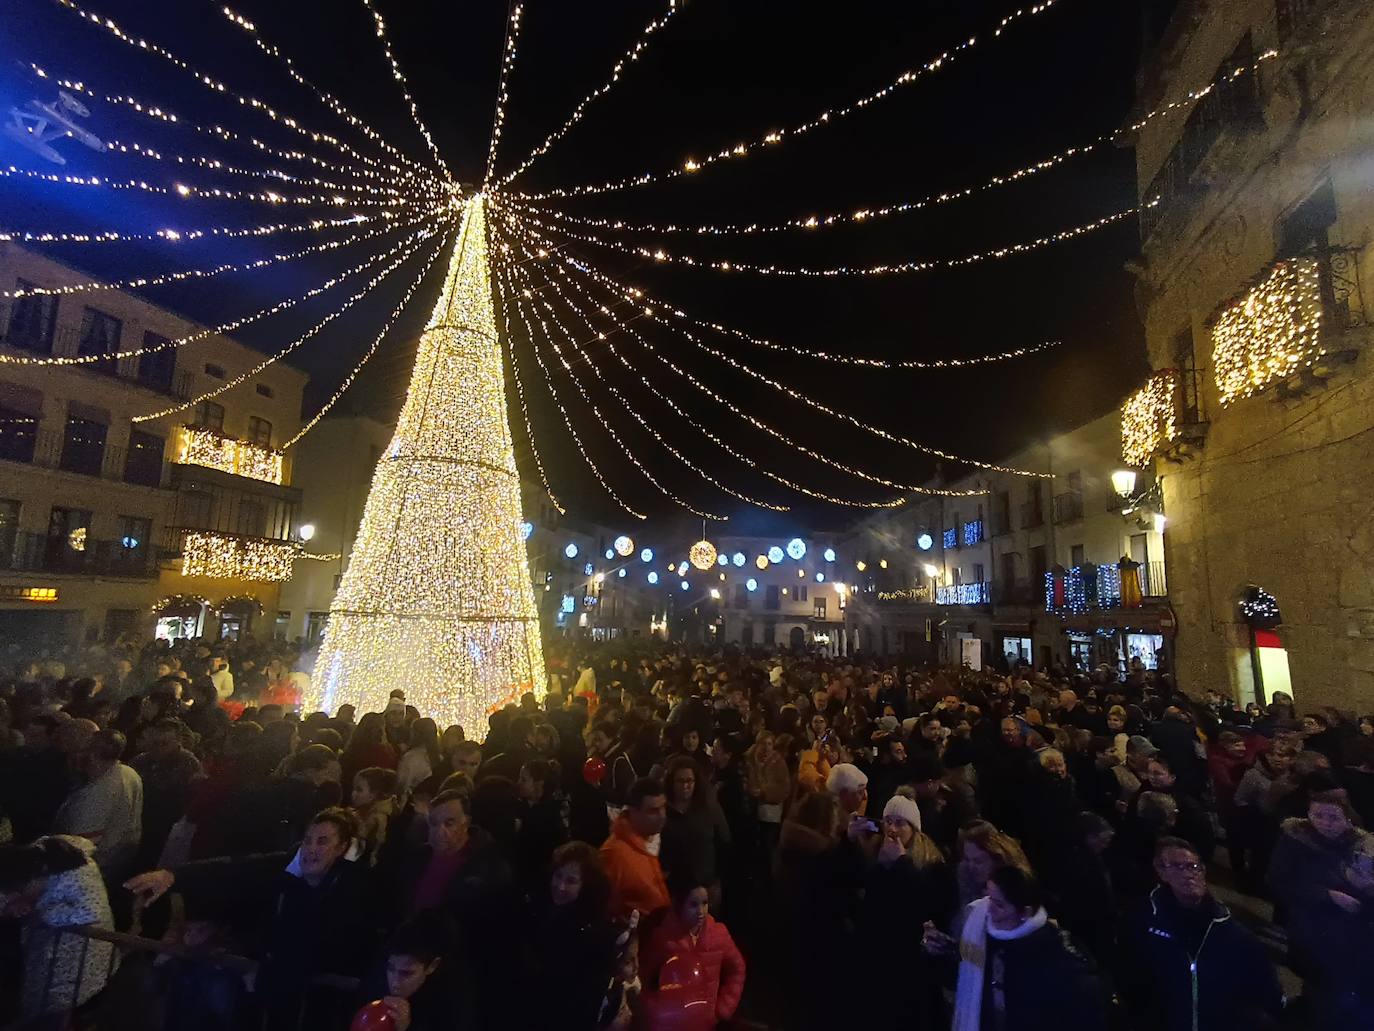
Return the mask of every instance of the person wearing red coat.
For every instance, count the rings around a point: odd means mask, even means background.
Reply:
[[[707,1031],[732,1018],[742,997],[746,970],[745,961],[726,927],[710,915],[707,887],[700,885],[676,892],[673,906],[665,911],[641,934],[640,969],[645,985],[636,1027],[658,1031]]]

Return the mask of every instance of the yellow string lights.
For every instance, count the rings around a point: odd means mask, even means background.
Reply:
[[[447,183],[456,185],[454,176],[437,147],[427,127],[420,116],[417,104],[410,94],[406,77],[395,57],[387,34],[385,21],[371,0],[362,0],[363,5],[374,19],[376,35],[382,45],[384,55],[389,65],[393,78],[398,85],[402,96],[408,106],[413,122],[425,141],[433,158]]]
[[[308,163],[318,168],[388,185],[398,181],[392,170],[339,164],[299,150],[289,150],[274,146],[251,135],[245,135],[216,123],[202,125],[155,104],[147,103],[129,95],[100,93],[86,83],[49,74],[44,68],[31,63],[30,67],[38,78],[51,80],[64,89],[114,105],[126,107],[145,119],[178,126],[219,141],[248,146],[265,155],[281,160]],[[402,177],[413,190],[436,199],[448,196],[448,191],[431,178],[418,181],[412,178]]]
[[[132,417],[132,422],[141,423],[196,407],[203,402],[220,395],[252,378],[311,339],[370,292],[416,252],[421,244],[437,232],[437,228],[425,228],[414,233],[374,260],[373,264],[378,264],[399,251],[403,252],[367,282],[364,286],[349,297],[343,304],[268,358],[243,373],[229,379],[217,387],[179,404],[153,412]]]
[[[690,373],[675,364],[625,322],[614,319],[607,305],[598,305],[599,311],[654,357],[655,361],[685,380],[737,417],[805,456],[853,476],[903,491],[938,496],[962,497],[983,494],[985,490],[951,490],[898,483],[866,472],[796,442],[793,438],[728,401]],[[901,497],[882,501],[865,501],[842,498],[815,490],[766,468],[736,449],[693,418],[670,397],[651,384],[615,347],[608,334],[603,332],[597,336],[627,369],[636,375],[647,389],[714,444],[747,466],[795,491],[828,503],[857,508],[896,508],[907,502]],[[553,271],[590,303],[596,304],[575,280],[556,265]],[[595,328],[580,307],[566,296],[553,281],[549,281],[564,300],[595,333]]]
[[[62,296],[85,292],[103,292],[128,289],[137,289],[193,279],[206,279],[233,272],[250,271],[295,260],[342,247],[393,230],[394,226],[383,226],[375,230],[361,233],[353,233],[340,239],[325,241],[300,250],[242,263],[226,263],[207,269],[190,269],[148,277],[138,277],[107,282],[91,281],[54,287],[29,287],[0,292],[0,297],[12,299],[33,296],[47,295]]]
[[[299,431],[280,446],[283,451],[291,447],[321,421],[348,389],[379,347],[397,319],[427,275],[443,249],[444,237],[438,237],[438,243],[399,301],[385,321],[381,329],[359,360],[325,403],[315,415],[303,425]]]
[[[231,437],[205,427],[185,426],[178,429],[178,441],[175,461],[179,464],[196,465],[279,485],[283,483],[283,464],[281,451]]]
[[[667,23],[679,9],[676,0],[669,0],[668,9],[664,14],[647,24],[635,42],[613,67],[609,80],[583,98],[560,128],[549,134],[544,141],[531,152],[524,161],[499,181],[498,189],[508,185],[527,170],[537,159],[545,154],[582,119],[588,106],[611,89],[619,80],[621,75],[630,64],[638,60],[645,48],[649,45],[650,37]]]
[[[297,297],[288,298],[249,314],[215,326],[197,330],[181,337],[163,340],[157,343],[119,351],[88,355],[73,355],[51,356],[0,354],[0,364],[37,365],[78,365],[133,357],[168,349],[177,348],[212,335],[228,333],[292,307],[325,292],[341,281],[364,270],[375,262],[375,256],[370,256],[358,264],[326,280]],[[418,219],[409,223],[381,228],[371,235],[377,235],[420,223],[424,219]]]
[[[293,81],[312,92],[320,102],[364,135],[369,141],[424,178],[430,178],[431,173],[392,145],[369,125],[355,115],[340,101],[331,94],[315,85],[299,73],[291,59],[263,37],[258,26],[227,6],[222,6],[221,12],[227,20],[243,29],[258,48],[279,62]]]
[[[722,161],[737,161],[761,148],[775,145],[807,134],[823,126],[832,124],[953,63],[959,55],[977,46],[980,37],[971,36],[917,68],[904,72],[886,86],[843,107],[828,109],[807,121],[788,129],[772,130],[748,142],[740,142],[702,158],[687,157],[678,167],[659,173],[648,172],[599,184],[588,184],[556,189],[534,194],[517,194],[527,201],[612,192],[698,173],[705,168]],[[1043,13],[1056,5],[1059,0],[1044,0],[1038,4],[1016,11],[1001,20],[991,37],[998,37],[1014,22]]]
[[[482,195],[469,198],[443,289],[419,345],[410,385],[394,436],[377,465],[350,561],[334,600],[306,702],[306,708],[334,712],[341,703],[355,704],[359,712],[380,711],[395,685],[405,683],[409,702],[443,723],[460,723],[474,740],[485,734],[488,714],[528,690],[543,695],[545,667],[523,533],[519,482],[507,420],[499,340],[494,319]]]
[[[510,71],[515,62],[523,9],[522,0],[514,0],[509,13],[503,50],[493,122],[489,138],[489,146],[486,167],[481,189],[486,192],[494,173],[497,152],[504,125],[506,104],[508,99],[508,83]]]
[[[297,550],[293,544],[263,539],[240,537],[208,531],[190,531],[184,535],[182,545],[182,575],[221,579],[237,579],[267,582],[286,582],[291,579]]]
[[[677,264],[723,272],[745,272],[771,276],[810,277],[870,276],[917,273],[941,269],[953,269],[1032,252],[1054,244],[1073,240],[1110,226],[1136,214],[1137,209],[1132,207],[1084,224],[1033,239],[982,252],[976,252],[953,258],[918,260],[871,266],[839,266],[824,268],[793,268],[734,261],[701,259],[685,254],[674,254],[663,249],[631,246],[590,234],[580,233],[527,216],[527,220],[535,225],[568,238],[664,264]],[[1145,206],[1152,206],[1159,201],[1153,201]]]
[[[936,207],[1019,182],[1059,167],[1068,161],[1116,143],[1131,132],[1136,132],[1155,119],[1189,105],[1211,93],[1217,87],[1258,69],[1262,63],[1278,56],[1277,49],[1260,54],[1252,64],[1237,67],[1203,88],[1191,91],[1182,97],[1147,112],[1130,125],[1099,136],[1085,143],[1067,148],[1005,174],[993,176],[978,185],[955,188],[918,199],[844,212],[835,211],[769,223],[743,223],[692,225],[639,223],[618,218],[601,218],[572,215],[558,209],[522,203],[517,199],[505,198],[508,207],[530,214],[543,215],[568,224],[616,231],[666,235],[681,234],[704,235],[761,235],[795,231],[810,231],[848,223],[863,223],[897,215],[909,214]]]
[[[340,219],[325,220],[315,219],[305,223],[277,223],[247,227],[224,226],[196,229],[180,229],[165,228],[148,233],[127,233],[111,230],[91,232],[66,232],[0,231],[0,242],[33,243],[104,243],[160,241],[176,243],[215,237],[230,238],[258,237],[283,233],[318,231],[367,222],[371,218],[395,218],[394,212],[383,212],[375,216],[356,214]]]
[[[611,486],[604,476],[586,448],[575,428],[570,414],[560,399],[555,383],[536,345],[532,324],[528,320],[524,309],[515,304],[515,310],[525,328],[527,337],[531,342],[531,349],[542,372],[551,397],[561,414],[572,441],[597,480],[619,507],[631,515],[642,520],[648,517],[630,507]],[[503,273],[497,280],[508,297],[510,292]],[[550,336],[547,326],[535,312],[535,318],[540,321],[546,338]],[[602,418],[601,423],[606,426]]]
[[[788,507],[768,503],[728,487],[684,455],[647,422],[615,385],[606,380],[592,358],[584,351],[573,334],[562,321],[553,307],[540,298],[539,302],[566,338],[580,360],[585,362],[597,380],[607,388],[631,417],[675,458],[687,468],[721,490],[749,504],[775,511],[787,511]],[[682,506],[705,518],[725,521],[729,517],[707,514],[685,504]],[[534,292],[527,288],[514,298],[516,304],[520,303],[520,296],[529,297]],[[516,268],[524,283],[529,284],[522,268]],[[564,366],[571,372],[570,366],[564,361]]]
[[[1282,380],[1315,363],[1325,353],[1321,343],[1323,309],[1320,280],[1320,265],[1316,258],[1302,257],[1278,261],[1242,296],[1221,313],[1212,329],[1213,365],[1221,404],[1225,405],[1257,393],[1275,381]]]
[[[388,168],[403,176],[408,174],[407,169],[361,154],[348,144],[334,136],[305,128],[297,120],[278,111],[270,105],[256,97],[239,93],[221,81],[197,69],[159,44],[126,33],[113,19],[88,11],[73,0],[53,0],[59,5],[71,11],[84,20],[107,32],[131,48],[155,55],[189,75],[209,91],[233,100],[246,109],[255,111],[315,143],[323,143],[358,161],[376,168]]]
[[[1122,407],[1122,456],[1127,465],[1145,467],[1163,446],[1177,438],[1177,376],[1174,370],[1166,369],[1153,374],[1143,387],[1130,396]]]
[[[705,352],[757,380],[815,410],[886,440],[909,448],[923,454],[988,470],[1035,478],[1053,478],[1051,474],[1015,468],[959,456],[920,443],[871,425],[850,414],[838,411],[754,369],[747,364],[715,348],[701,342],[684,328],[671,324],[657,309],[645,308],[648,317],[673,330]],[[560,255],[556,259],[599,280],[618,295],[638,300],[639,291],[625,287],[587,263]]]

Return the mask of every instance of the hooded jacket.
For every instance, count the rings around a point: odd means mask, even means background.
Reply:
[[[1134,1028],[1202,1030],[1262,1026],[1265,1018],[1276,1018],[1282,1007],[1282,994],[1275,970],[1259,940],[1233,918],[1228,908],[1209,896],[1196,911],[1179,905],[1170,889],[1160,885],[1128,915],[1121,932],[1118,989],[1129,1005],[1125,1007]]]
[[[1275,899],[1287,906],[1287,925],[1292,944],[1304,953],[1314,953],[1320,951],[1320,940],[1326,931],[1324,917],[1329,911],[1329,890],[1349,891],[1343,870],[1355,850],[1374,851],[1374,836],[1359,828],[1353,828],[1338,841],[1331,841],[1318,834],[1307,819],[1292,818],[1284,821],[1269,867],[1268,882]]]
[[[745,961],[726,927],[708,914],[698,936],[694,938],[675,911],[669,908],[646,933],[640,959],[642,976],[651,987],[643,999],[645,1027],[652,1028],[659,1025],[651,1019],[657,1004],[668,1001],[671,991],[659,991],[659,979],[666,963],[673,960],[694,973],[700,969],[700,998],[706,1003],[700,1007],[700,1021],[685,1025],[710,1029],[732,1017],[739,1004],[745,981]],[[694,988],[682,988],[675,991],[690,991]]]
[[[610,836],[600,849],[600,855],[611,885],[611,915],[623,919],[633,910],[647,914],[669,905],[670,899],[665,880],[658,858],[649,852],[647,841],[634,831],[627,816],[623,813],[614,821]]]

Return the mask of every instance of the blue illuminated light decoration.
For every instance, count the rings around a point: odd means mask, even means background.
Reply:
[[[135,549],[139,547],[140,542],[138,538],[131,536],[124,536],[121,541],[122,546],[126,549]]]
[[[786,549],[788,556],[794,560],[801,560],[805,555],[807,550],[805,542],[799,538],[795,538],[788,542]]]
[[[782,548],[776,545],[769,548],[767,553],[767,557],[770,563],[775,564],[782,562],[784,558],[784,553]]]
[[[677,570],[679,576],[684,576],[689,568],[688,562],[684,560],[679,563]]]
[[[608,547],[604,553],[605,558],[610,561],[614,560],[615,556],[614,549]]]
[[[594,572],[594,567],[593,563],[589,562],[584,565],[583,569],[584,575],[591,576]]]
[[[943,531],[942,540],[944,549],[951,550],[957,548],[958,538],[958,533],[957,528],[950,528]]]
[[[1121,580],[1119,567],[1114,564],[1105,564],[1097,567],[1096,589],[1096,606],[1103,609],[1119,608],[1121,600]]]
[[[647,563],[652,562],[654,557],[654,553],[652,549],[648,548],[644,548],[640,553],[640,558],[642,562]]]
[[[533,522],[526,521],[521,524],[522,539],[527,540],[530,538],[535,528]]]
[[[817,572],[815,575],[815,581],[822,584],[825,580],[825,574],[822,572]]]
[[[736,551],[730,559],[735,567],[743,567],[746,563],[747,559],[744,553]]]
[[[576,543],[571,542],[565,547],[564,552],[565,556],[570,559],[575,559],[579,553],[579,549]]]
[[[627,570],[623,567],[618,570],[617,575],[618,578],[625,578],[627,574]]]
[[[659,581],[659,574],[655,571],[650,571],[647,575],[647,582],[652,585],[657,585]]]
[[[981,542],[983,538],[983,525],[982,520],[974,520],[965,523],[963,526],[963,545],[966,547],[974,546]]]
[[[988,604],[990,600],[989,593],[989,586],[987,582],[976,582],[964,584],[939,586],[936,591],[936,604],[955,605],[973,605]]]
[[[932,535],[928,532],[923,532],[917,536],[916,542],[917,546],[921,551],[929,551],[933,546],[934,541]]]
[[[565,613],[573,613],[576,609],[576,599],[570,595],[563,595],[561,605],[561,611]]]
[[[680,589],[685,592],[690,589],[690,585],[688,581],[684,580],[680,582]]]
[[[833,548],[826,548],[823,554],[824,560],[827,562],[834,562],[836,559],[836,554]]]
[[[728,566],[730,561],[729,557],[724,554],[719,554],[717,558],[717,564],[723,567]]]

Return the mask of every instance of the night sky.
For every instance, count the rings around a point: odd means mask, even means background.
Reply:
[[[612,92],[514,186],[529,192],[667,169],[868,94],[974,33],[986,38],[946,68],[811,136],[653,187],[551,202],[574,214],[682,224],[768,221],[889,204],[980,183],[1117,128],[1128,110],[1146,21],[1141,4],[1067,0],[990,38],[1013,0],[926,0],[855,5],[689,0]],[[1026,255],[950,270],[860,278],[778,278],[658,265],[581,242],[562,251],[702,316],[778,340],[847,354],[937,359],[996,352],[1058,338],[1058,351],[961,371],[871,371],[798,360],[716,336],[706,341],[842,410],[942,449],[987,458],[1112,409],[1147,369],[1129,273],[1123,267],[1136,251],[1136,224],[1132,218],[1086,237]],[[1053,233],[1131,207],[1135,194],[1132,152],[1111,145],[1038,177],[927,211],[878,222],[757,238],[588,233],[707,258],[795,266],[862,265],[964,255]],[[87,24],[51,0],[7,0],[0,98],[6,105],[53,93],[27,71],[29,61],[107,93],[123,93],[287,147],[300,139]],[[464,184],[481,181],[507,7],[498,1],[380,3],[397,56],[440,148]],[[562,121],[665,5],[662,1],[590,4],[529,0],[497,170],[510,168]],[[238,5],[301,69],[417,160],[427,156],[360,1],[269,3]],[[671,413],[603,350],[592,356],[637,410],[684,454],[743,492],[795,506],[786,517],[761,515],[699,480],[649,438],[587,370],[578,375],[600,412],[662,483],[699,506],[733,515],[730,533],[841,526],[861,511],[809,503],[728,457]],[[376,153],[202,0],[173,3],[90,1],[90,8],[299,119]],[[331,210],[202,201],[0,180],[0,225],[9,230],[151,229],[301,220]],[[804,445],[893,479],[914,482],[936,471],[929,462],[783,398],[642,319],[636,326],[675,362]],[[302,290],[365,256],[362,248],[148,295],[199,320],[220,321]],[[654,362],[642,372],[734,447],[782,474],[836,495],[877,500],[894,492],[819,466],[740,422]],[[211,264],[308,246],[310,233],[184,245],[48,247],[50,253],[109,276]],[[629,526],[574,452],[522,334],[515,341],[552,487],[578,516]],[[352,365],[406,285],[401,274],[292,357],[311,374],[316,407]],[[670,518],[675,508],[628,462],[560,371],[554,382],[606,478],[639,510]],[[270,163],[251,148],[163,127],[94,101],[91,129],[101,135],[263,168]],[[441,264],[348,402],[355,409],[394,412],[404,387],[408,345],[431,305]],[[95,154],[66,141],[71,172],[264,189],[264,183],[130,157]],[[278,347],[347,296],[344,290],[240,336],[263,350]],[[48,171],[41,160],[0,139],[2,162]],[[521,469],[534,476],[517,410],[512,413]],[[629,340],[621,353],[643,358]]]

